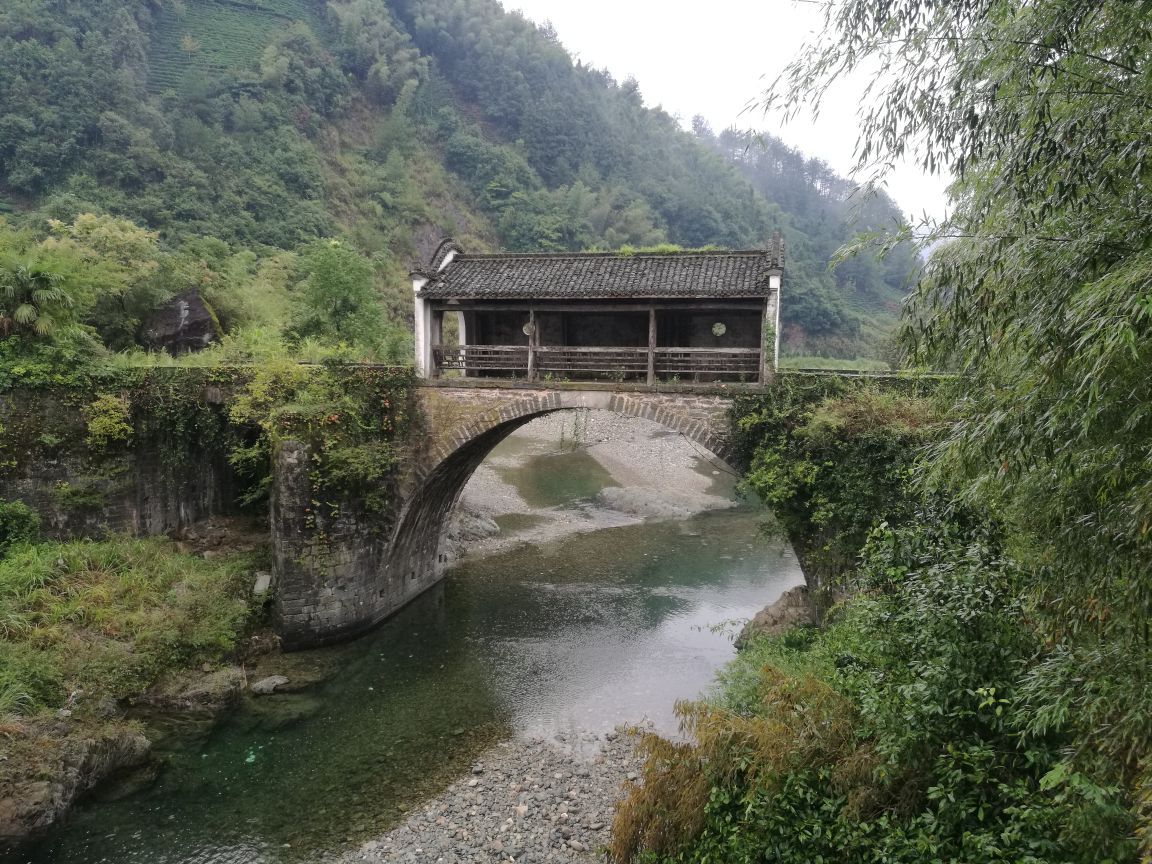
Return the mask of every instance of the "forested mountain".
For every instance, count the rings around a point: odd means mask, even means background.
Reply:
[[[574,250],[656,245],[758,247],[777,229],[790,241],[785,310],[787,344],[794,353],[875,354],[893,320],[914,256],[899,254],[882,263],[861,259],[828,271],[830,254],[851,235],[851,184],[777,141],[731,130],[717,136],[700,124],[689,133],[669,113],[645,107],[638,85],[574,61],[550,28],[537,26],[491,0],[30,0],[11,0],[0,8],[0,210],[11,222],[0,248],[15,256],[44,256],[46,217],[72,227],[81,214],[111,214],[154,232],[155,255],[162,256],[143,296],[127,297],[122,308],[136,310],[197,284],[219,308],[225,329],[287,328],[307,277],[295,252],[320,238],[338,238],[372,261],[372,277],[398,327],[409,314],[405,272],[447,234],[474,250]],[[861,226],[890,225],[899,213],[883,198],[865,203]],[[274,321],[250,295],[285,295]]]
[[[789,241],[789,285],[801,288],[790,293],[785,337],[792,350],[802,352],[809,341],[814,353],[826,352],[835,356],[848,356],[859,343],[885,353],[889,333],[898,317],[908,285],[920,265],[910,244],[898,246],[882,259],[865,253],[847,258],[830,271],[827,265],[842,245],[861,232],[896,232],[903,221],[898,207],[882,192],[865,196],[854,183],[838,175],[820,160],[812,159],[771,136],[729,129],[716,136],[698,121],[693,125],[697,136],[713,145],[742,175],[762,197],[788,215],[783,230]]]

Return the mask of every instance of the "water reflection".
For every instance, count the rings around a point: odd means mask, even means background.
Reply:
[[[648,717],[667,733],[677,730],[672,708],[676,699],[693,697],[708,686],[716,668],[732,655],[731,630],[716,627],[751,615],[769,600],[801,580],[791,553],[756,538],[756,515],[743,510],[704,514],[686,522],[624,527],[577,536],[558,543],[518,549],[509,554],[463,565],[454,576],[448,590],[462,590],[484,601],[470,605],[467,628],[478,654],[487,658],[491,685],[511,725],[523,734],[541,734],[573,727],[602,729]],[[505,577],[510,564],[523,576],[512,582]]]

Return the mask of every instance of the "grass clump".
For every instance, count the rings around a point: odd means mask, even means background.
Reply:
[[[120,700],[145,690],[166,671],[220,659],[232,651],[250,616],[245,591],[254,562],[247,556],[208,560],[177,552],[169,540],[116,538],[108,540],[24,545],[13,548],[0,565],[0,713],[28,716],[60,707],[79,691],[86,695],[79,705],[92,705],[102,699]]]

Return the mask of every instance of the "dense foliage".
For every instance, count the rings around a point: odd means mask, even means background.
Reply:
[[[1150,645],[1150,418],[1152,254],[1152,6],[1149,2],[846,0],[828,4],[825,29],[768,96],[769,103],[795,107],[838,75],[862,66],[881,72],[863,109],[862,163],[882,166],[913,153],[927,169],[952,172],[955,209],[945,223],[927,226],[934,251],[906,318],[906,345],[926,362],[962,372],[943,392],[953,423],[927,454],[917,494],[942,503],[874,536],[864,551],[851,597],[825,633],[762,645],[737,664],[713,705],[687,711],[697,742],[678,752],[652,744],[656,790],[662,765],[699,790],[687,832],[643,835],[677,793],[633,793],[631,818],[617,826],[620,858],[645,850],[666,860],[1137,861],[1152,855]],[[817,731],[846,726],[851,730],[815,748],[805,746]]]
[[[635,81],[621,83],[572,59],[554,34],[489,0],[268,0],[257,4],[25,0],[0,9],[0,210],[38,231],[48,217],[72,226],[83,213],[110,214],[148,230],[162,250],[209,270],[214,304],[227,331],[229,304],[260,311],[284,306],[269,284],[283,275],[285,253],[337,236],[371,262],[371,284],[389,319],[405,330],[410,311],[405,271],[448,233],[472,249],[567,250],[652,245],[759,247],[778,229],[790,243],[786,330],[798,353],[875,354],[913,262],[905,253],[882,265],[868,259],[828,272],[829,256],[850,234],[849,184],[769,139],[765,154],[742,133],[689,132],[664,110],[646,108]],[[21,262],[0,283],[0,328],[50,330],[68,311],[70,294]],[[153,276],[124,296],[123,319],[110,343],[118,349],[131,339],[133,321],[175,288],[199,287],[197,271],[182,270]],[[899,218],[891,201],[878,197],[860,225]],[[316,332],[316,318],[294,332]]]
[[[345,359],[408,360],[412,338],[405,323],[389,321],[375,286],[379,264],[337,240],[314,241],[295,250],[236,251],[220,241],[200,239],[171,250],[157,234],[121,218],[84,213],[70,223],[50,220],[43,231],[16,227],[0,218],[0,335],[0,359],[20,365],[73,367],[76,361],[108,363],[110,351],[133,352],[156,347],[147,330],[158,306],[190,291],[198,295],[210,311],[220,343],[193,361],[199,365],[289,354],[302,357],[339,356]]]
[[[1028,576],[1025,586],[1037,629],[1054,648],[1026,681],[1034,730],[1074,729],[1078,745],[1068,748],[1068,770],[1126,790],[1135,809],[1152,786],[1146,757],[1152,750],[1152,706],[1142,671],[1152,662],[1147,627],[1152,601],[1149,588],[1152,416],[1149,412],[1152,268],[1152,7],[1147,3],[1052,0],[1030,4],[973,0],[941,7],[917,2],[877,3],[859,0],[830,11],[828,36],[793,73],[793,84],[816,83],[845,65],[873,57],[908,87],[879,82],[874,108],[866,113],[867,156],[884,159],[915,144],[926,167],[946,167],[956,178],[956,211],[934,234],[948,243],[932,257],[908,320],[908,343],[930,363],[951,362],[964,373],[956,392],[958,423],[933,460],[933,476],[958,487],[961,500],[990,511],[1007,526],[1015,555]],[[1146,819],[1140,833],[1148,852],[1152,838]]]
[[[1033,726],[1021,680],[1043,646],[1019,594],[1021,574],[994,533],[979,527],[960,529],[935,513],[921,513],[919,525],[876,532],[866,550],[857,584],[859,592],[823,631],[760,640],[728,668],[712,701],[679,706],[691,742],[675,744],[651,735],[643,743],[649,755],[643,783],[620,808],[614,827],[614,859],[668,862],[876,862],[1081,862],[1089,864],[1135,860],[1122,792],[1068,770],[1062,752],[1073,742],[1067,731],[1040,733]]]
[[[737,429],[750,463],[743,482],[771,511],[801,561],[810,591],[823,607],[851,573],[863,542],[875,523],[904,521],[915,507],[916,497],[912,492],[912,470],[919,449],[939,435],[941,427],[933,404],[915,391],[929,392],[930,385],[908,381],[899,389],[891,385],[869,386],[868,382],[819,378],[809,381],[784,379],[766,395],[746,398],[737,406]]]

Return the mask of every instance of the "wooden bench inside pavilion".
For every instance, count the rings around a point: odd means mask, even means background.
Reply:
[[[648,382],[763,382],[773,374],[778,354],[779,293],[783,269],[783,243],[775,236],[768,250],[635,253],[464,254],[451,240],[443,242],[426,270],[412,273],[416,304],[416,363],[421,377],[517,378],[532,381],[604,380]]]

